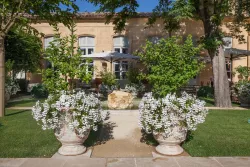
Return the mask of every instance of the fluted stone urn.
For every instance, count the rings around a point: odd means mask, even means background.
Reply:
[[[161,154],[168,155],[178,155],[184,152],[183,148],[180,145],[182,142],[186,140],[187,131],[183,128],[179,126],[175,126],[177,127],[173,127],[172,130],[171,135],[167,137],[164,137],[162,133],[155,134],[153,135],[155,139],[156,139],[159,144],[156,148],[156,151]]]
[[[84,153],[86,152],[86,148],[83,144],[88,137],[89,135],[90,130],[85,132],[84,136],[82,137],[79,136],[75,130],[70,129],[68,125],[66,124],[61,128],[59,129],[60,133],[55,133],[55,134],[57,138],[62,144],[63,145],[59,148],[58,153],[62,155],[69,156],[79,155]]]

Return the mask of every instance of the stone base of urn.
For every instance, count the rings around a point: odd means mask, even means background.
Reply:
[[[109,109],[125,109],[132,108],[133,106],[133,98],[134,98],[131,93],[120,91],[113,91],[112,93],[108,95],[108,105]]]
[[[61,130],[59,135],[56,135],[58,140],[62,143],[62,146],[59,148],[58,153],[62,155],[68,156],[72,156],[79,155],[85,153],[87,149],[85,148],[87,147],[83,146],[84,141],[86,140],[89,134],[89,130],[88,133],[87,131],[84,137],[81,137],[76,134],[75,131],[71,130],[68,126],[65,125]]]
[[[178,134],[174,136],[178,136],[178,138],[173,136],[170,136],[166,138],[161,134],[154,135],[154,138],[158,141],[159,145],[156,147],[156,151],[161,154],[166,155],[178,155],[184,152],[183,148],[180,145],[186,138],[187,131],[183,130],[181,130],[181,127],[176,127],[174,128],[173,129],[172,134]]]

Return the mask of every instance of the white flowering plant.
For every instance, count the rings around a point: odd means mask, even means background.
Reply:
[[[126,84],[125,89],[125,91],[133,94],[136,95],[140,92],[141,92],[145,91],[145,86],[141,83],[138,84],[132,83],[128,84]]]
[[[37,121],[42,124],[42,130],[51,129],[55,130],[55,134],[58,135],[60,134],[60,130],[62,126],[67,125],[73,130],[81,137],[83,137],[85,133],[92,129],[95,131],[97,131],[98,124],[102,122],[106,117],[106,113],[102,111],[101,106],[100,100],[96,96],[95,94],[87,94],[82,91],[71,93],[65,91],[61,91],[58,95],[49,95],[48,99],[42,103],[38,101],[34,107],[33,105],[32,112],[33,118]]]
[[[181,129],[185,131],[192,130],[190,131],[196,130],[198,124],[203,123],[208,112],[208,111],[205,107],[205,102],[198,99],[197,100],[195,96],[187,94],[186,92],[183,92],[179,98],[176,94],[167,94],[165,97],[157,99],[153,97],[152,93],[145,94],[141,101],[139,105],[139,124],[140,128],[144,130],[147,134],[152,133],[156,135],[160,133],[165,137],[169,137],[171,135],[177,135],[173,137],[178,138],[177,134],[173,134],[172,131],[174,127],[179,126],[183,128]]]
[[[20,88],[18,83],[14,80],[10,79],[9,81],[5,83],[5,94],[13,95],[17,94],[18,91],[20,91]]]
[[[250,82],[248,81],[240,81],[236,83],[233,90],[234,90],[234,95],[236,95],[241,102],[248,104],[250,103]]]

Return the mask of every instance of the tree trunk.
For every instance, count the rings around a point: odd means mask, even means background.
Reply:
[[[5,104],[5,60],[4,43],[4,36],[0,36],[0,117],[3,117],[4,116]]]
[[[217,54],[216,52],[210,52],[210,55],[212,58],[213,75],[214,79],[214,92],[215,106],[218,107],[232,107],[231,103],[230,94],[229,83],[226,69],[225,62],[224,50],[223,47],[219,47]]]

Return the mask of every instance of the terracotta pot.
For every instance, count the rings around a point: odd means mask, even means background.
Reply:
[[[62,144],[63,145],[59,148],[58,153],[62,155],[77,155],[82,154],[86,152],[86,147],[83,145],[84,141],[88,138],[90,130],[86,132],[84,136],[82,137],[78,136],[75,131],[70,129],[68,125],[64,125],[60,130],[60,134],[56,134],[55,132],[57,138]]]
[[[156,148],[156,151],[159,153],[166,155],[178,155],[182,153],[183,152],[183,148],[179,145],[186,139],[187,131],[182,128],[183,127],[177,126],[173,128],[172,129],[172,135],[166,138],[160,133],[156,135],[153,135],[156,140],[157,140],[159,144]],[[178,136],[178,138],[176,137],[174,136]]]

